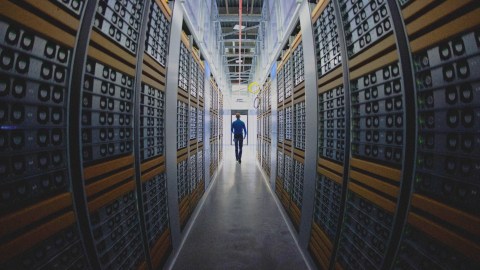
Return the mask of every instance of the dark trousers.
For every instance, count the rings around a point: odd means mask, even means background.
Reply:
[[[234,136],[235,148],[235,152],[236,158],[237,160],[241,160],[242,154],[243,142],[243,138],[242,134],[235,134]]]

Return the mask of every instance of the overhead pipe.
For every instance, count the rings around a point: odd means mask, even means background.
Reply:
[[[241,76],[240,78],[241,72],[242,62],[241,58],[242,42],[242,5],[242,0],[239,0],[239,81],[241,81]]]

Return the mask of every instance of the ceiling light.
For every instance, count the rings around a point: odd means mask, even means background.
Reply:
[[[234,62],[239,63],[243,63],[243,60],[237,60]]]
[[[240,27],[237,23],[233,28],[233,29],[238,31],[240,28]],[[241,28],[242,30],[245,29],[245,26],[242,25]]]

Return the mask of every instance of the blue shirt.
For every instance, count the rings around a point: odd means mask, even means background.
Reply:
[[[232,122],[231,132],[235,134],[238,134],[243,135],[242,130],[245,131],[245,136],[247,135],[247,131],[244,122],[239,119],[235,120],[237,121]]]

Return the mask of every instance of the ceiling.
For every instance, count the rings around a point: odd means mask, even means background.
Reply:
[[[232,84],[243,84],[251,81],[255,72],[254,67],[259,53],[257,44],[259,41],[259,28],[262,21],[262,9],[264,0],[242,0],[242,26],[246,26],[242,31],[241,47],[242,63],[236,63],[239,59],[239,31],[232,29],[239,23],[239,0],[216,0],[217,7],[219,15],[218,20],[220,24],[222,32],[221,38],[224,45],[223,57],[227,70],[227,74]]]

